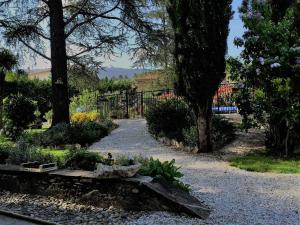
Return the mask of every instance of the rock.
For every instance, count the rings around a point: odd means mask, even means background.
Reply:
[[[135,188],[134,189],[133,188],[131,192],[135,194],[138,194],[139,193],[139,189]]]
[[[95,197],[96,199],[99,195],[101,193],[97,190],[93,190],[88,193],[83,195],[82,198],[85,200],[95,200]]]

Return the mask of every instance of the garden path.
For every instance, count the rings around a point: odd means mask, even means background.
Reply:
[[[156,141],[148,132],[145,119],[137,120],[118,120],[119,128],[113,131],[110,136],[105,138],[91,146],[90,150],[104,153],[109,152],[113,154],[140,154],[144,156],[158,158],[161,160],[168,160],[175,159],[177,165],[181,166],[181,169],[185,176],[181,179],[192,186],[192,194],[209,206],[212,210],[210,217],[205,221],[199,220],[164,212],[147,213],[136,221],[128,221],[127,225],[172,225],[176,224],[197,225],[211,224],[218,225],[293,225],[300,223],[300,175],[294,175],[248,172],[232,167],[218,156],[206,154],[190,154],[178,151],[169,147],[164,146]],[[226,151],[234,150],[242,145],[239,139],[227,147]]]

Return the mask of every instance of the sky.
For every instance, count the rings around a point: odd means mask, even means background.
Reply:
[[[241,4],[242,0],[233,0],[232,8],[235,13],[230,23],[230,33],[228,39],[228,55],[231,56],[238,56],[241,50],[234,46],[233,41],[235,37],[241,37],[243,34],[245,30],[244,28],[238,12],[238,9]],[[108,67],[130,68],[131,68],[133,63],[130,59],[129,55],[125,53],[121,54],[123,55],[117,57],[113,57],[109,60],[105,60],[103,66]],[[36,60],[25,60],[27,61],[23,67],[24,69],[28,69],[30,66],[30,69],[37,69],[50,68],[50,64],[49,62],[38,57]]]

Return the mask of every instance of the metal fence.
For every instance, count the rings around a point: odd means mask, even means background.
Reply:
[[[110,117],[115,119],[118,118],[132,118],[143,117],[151,105],[157,104],[157,102],[179,97],[175,95],[174,90],[166,89],[162,90],[149,91],[141,92],[137,92],[132,90],[128,91],[124,91],[117,94],[105,95],[98,97],[98,111],[104,116]],[[237,89],[236,84],[230,83],[221,84],[213,100],[213,105],[212,109],[214,113],[234,113],[238,111],[238,109],[235,104],[234,95]]]

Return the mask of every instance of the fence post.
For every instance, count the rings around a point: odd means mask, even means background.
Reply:
[[[141,117],[144,117],[144,98],[143,100],[144,96],[143,91],[141,91]]]
[[[129,101],[128,92],[127,89],[125,95],[126,93],[126,114],[125,116],[128,120],[129,116]]]
[[[218,113],[220,113],[220,108],[219,95],[219,89],[218,87],[217,94],[217,101]]]

